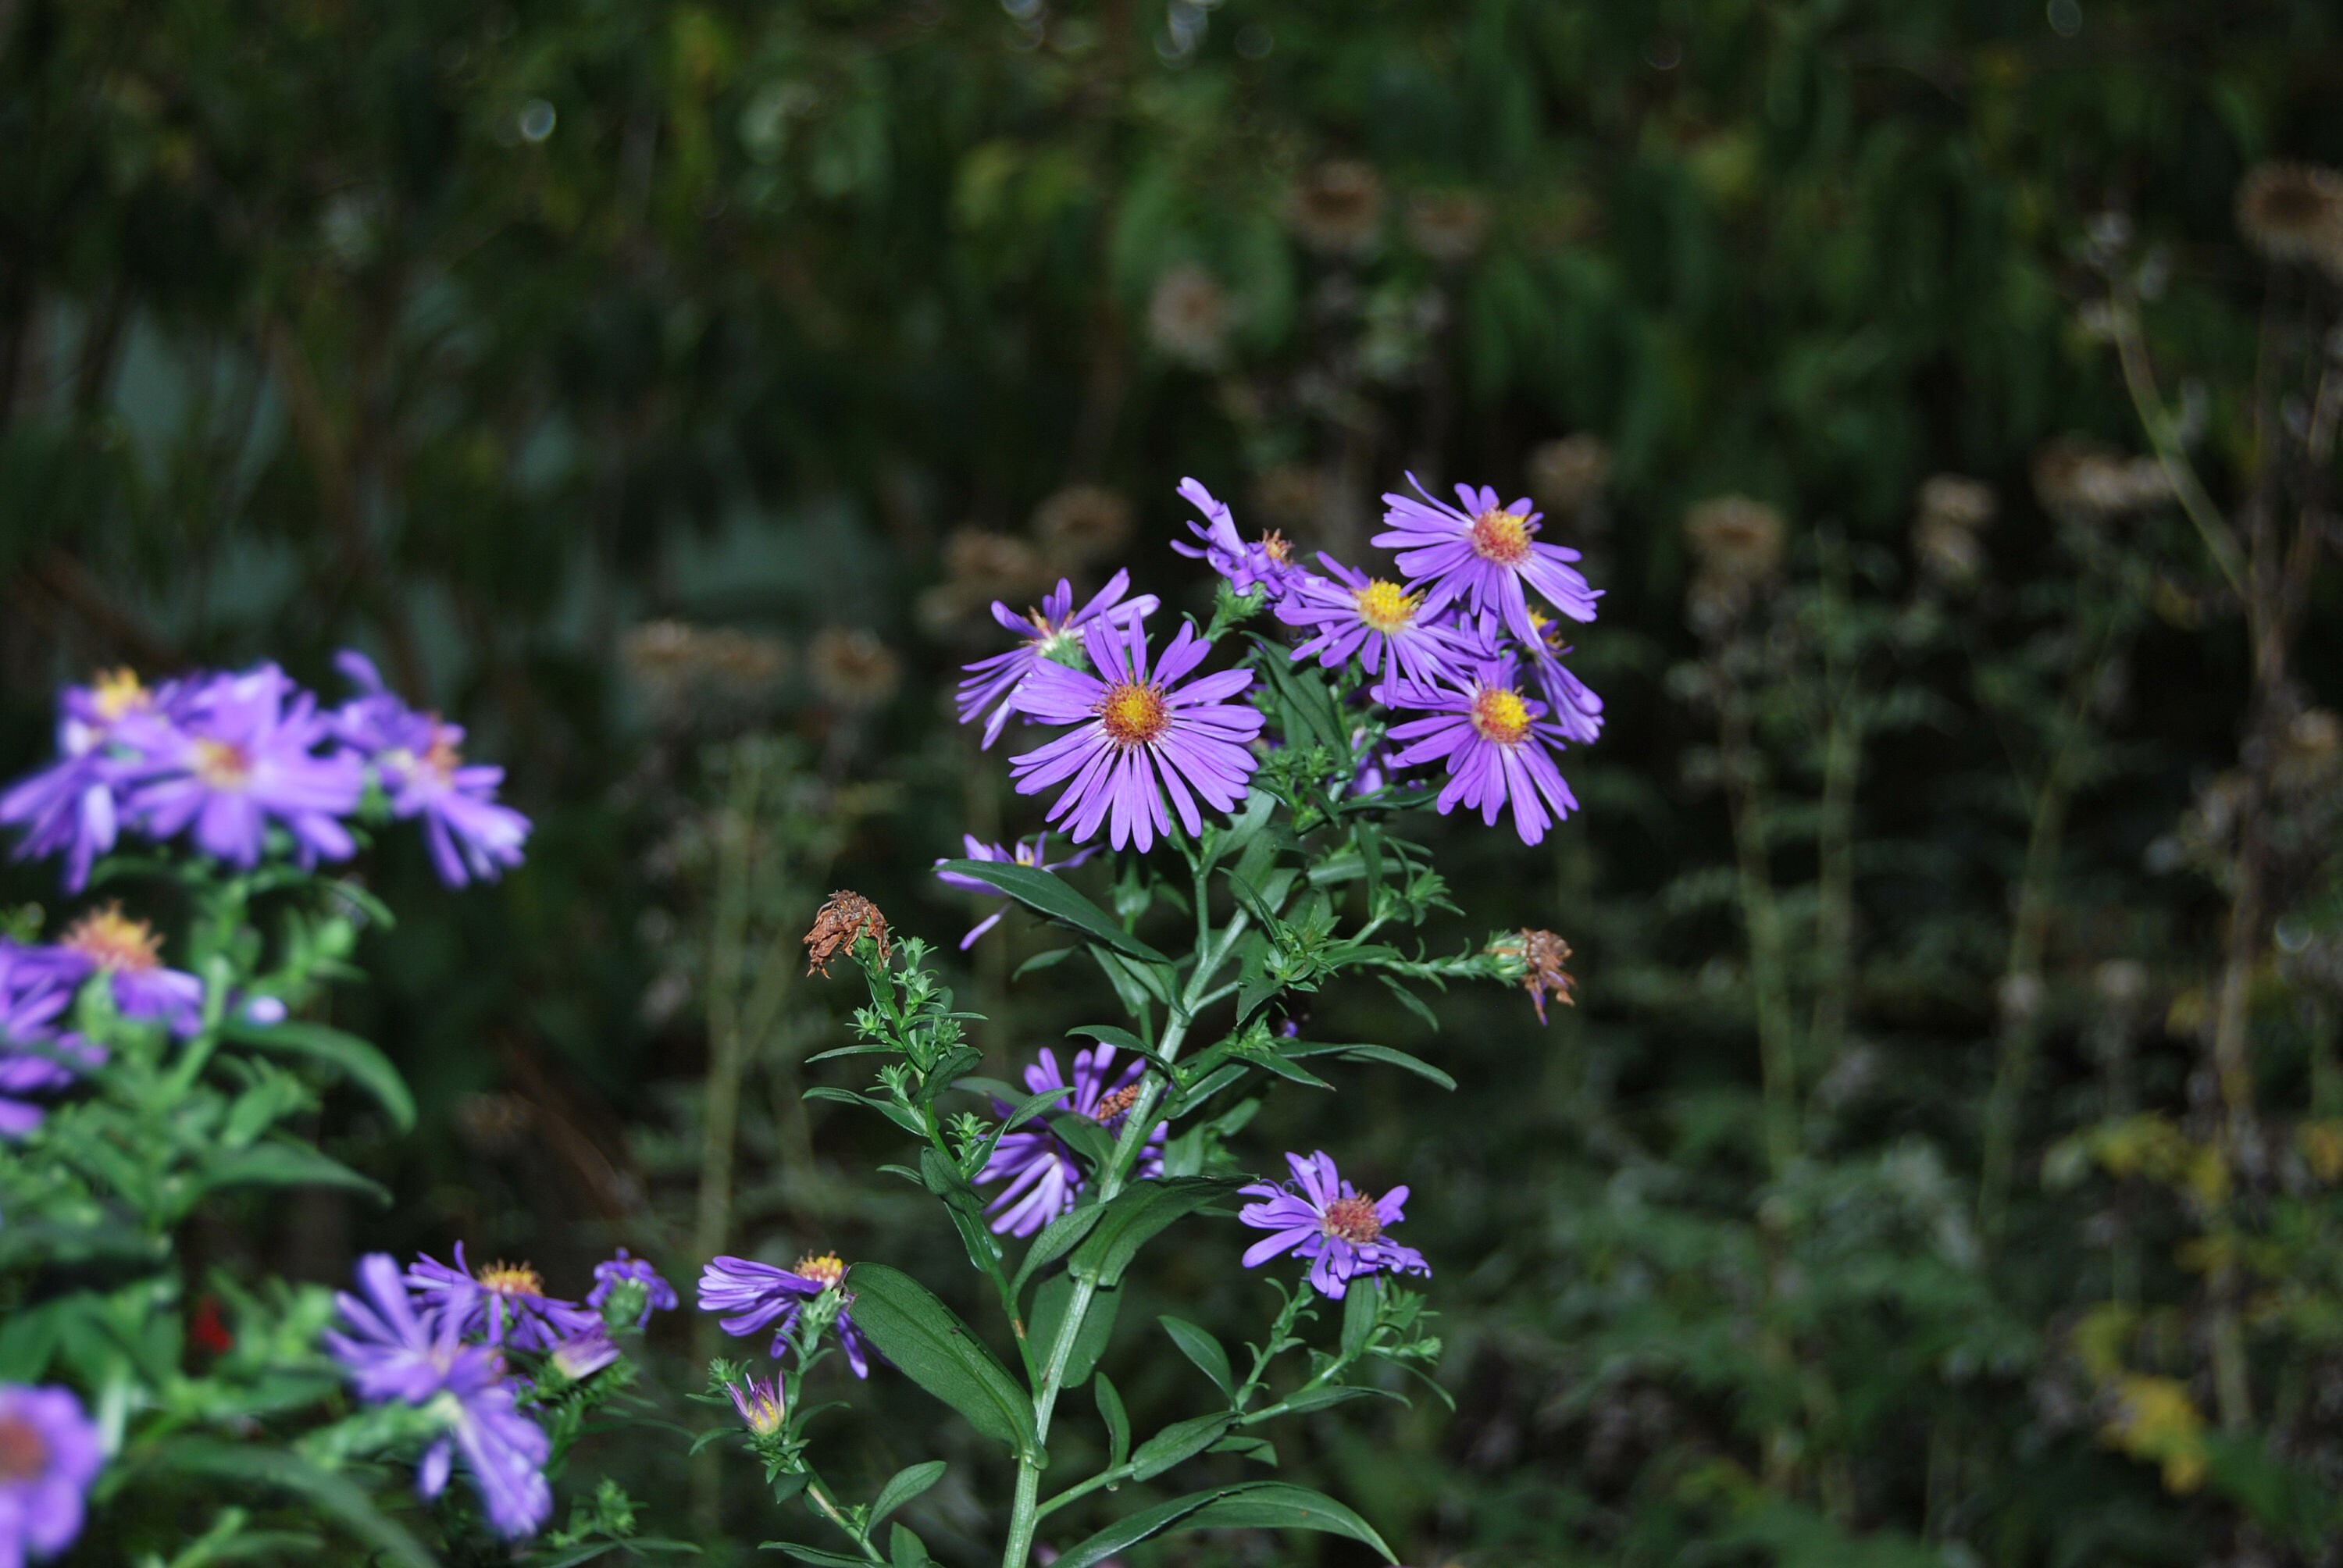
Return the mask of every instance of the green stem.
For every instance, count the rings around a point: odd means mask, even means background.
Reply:
[[[853,1542],[866,1560],[874,1563],[883,1563],[887,1561],[864,1533],[856,1530],[821,1482],[809,1468],[806,1473],[808,1476],[807,1496],[809,1503]]]

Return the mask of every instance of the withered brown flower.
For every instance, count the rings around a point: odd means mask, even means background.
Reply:
[[[1575,1006],[1572,991],[1575,982],[1564,967],[1572,955],[1572,950],[1565,940],[1551,930],[1526,929],[1492,943],[1489,952],[1521,965],[1521,985],[1530,995],[1541,1025],[1547,1021],[1545,1006],[1548,996],[1567,1006]]]
[[[882,964],[891,956],[891,942],[886,920],[874,904],[853,890],[836,890],[819,909],[813,925],[802,940],[809,951],[809,975],[818,972],[829,976],[828,963],[842,950],[850,956],[857,941],[867,933],[873,940]]]

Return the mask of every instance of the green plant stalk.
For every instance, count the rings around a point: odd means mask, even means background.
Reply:
[[[1731,794],[1731,822],[1736,857],[1738,893],[1749,943],[1758,1036],[1768,1171],[1776,1180],[1786,1171],[1797,1153],[1796,1060],[1788,1003],[1785,952],[1779,911],[1771,884],[1756,779],[1755,750],[1741,695],[1735,691],[1721,705],[1720,751]]]
[[[1815,990],[1807,1033],[1815,1071],[1827,1072],[1843,1049],[1851,1002],[1853,967],[1855,816],[1865,739],[1865,718],[1855,679],[1840,667],[1836,622],[1845,570],[1845,548],[1834,546],[1828,550],[1824,604],[1828,624],[1824,628],[1825,715],[1823,750],[1823,783],[1817,839],[1818,877],[1815,933]]]
[[[1155,1050],[1165,1062],[1175,1061],[1213,976],[1227,960],[1250,920],[1240,904],[1215,944],[1202,913],[1194,966],[1179,1005],[1169,1015]],[[1037,1442],[1044,1443],[1065,1371],[1097,1290],[1094,1281],[1078,1279],[1058,1332],[1042,1362],[1041,1380],[1032,1400]],[[1120,1194],[1144,1145],[1167,1085],[1161,1073],[1151,1071],[1143,1081],[1140,1097],[1128,1113],[1109,1167],[1101,1172],[1098,1201],[1102,1205]],[[1003,1554],[1003,1568],[1025,1568],[1040,1516],[1040,1454],[1021,1456],[1010,1531]],[[1201,872],[1196,879],[1200,894],[1205,880]]]

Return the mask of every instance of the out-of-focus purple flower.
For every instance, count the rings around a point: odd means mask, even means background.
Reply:
[[[1303,569],[1292,560],[1290,545],[1278,531],[1271,530],[1248,546],[1239,535],[1231,510],[1198,481],[1192,477],[1182,479],[1177,492],[1203,514],[1204,522],[1190,521],[1188,527],[1199,542],[1195,546],[1173,539],[1172,548],[1186,557],[1202,559],[1241,595],[1262,589],[1272,603],[1277,602],[1303,574]]]
[[[540,1529],[552,1512],[552,1493],[541,1472],[550,1452],[544,1432],[516,1408],[514,1391],[505,1379],[501,1360],[493,1351],[462,1342],[460,1327],[451,1316],[420,1313],[393,1259],[379,1252],[362,1259],[357,1272],[365,1298],[341,1292],[336,1299],[349,1332],[329,1331],[323,1338],[329,1352],[343,1363],[361,1398],[371,1403],[398,1402],[443,1412],[447,1428],[417,1462],[417,1491],[427,1499],[437,1496],[448,1480],[453,1452],[460,1449],[494,1528],[508,1539],[522,1538]]]
[[[1461,508],[1432,499],[1412,475],[1407,476],[1422,498],[1386,493],[1388,531],[1373,536],[1374,544],[1396,548],[1399,567],[1424,595],[1423,611],[1429,615],[1461,598],[1473,611],[1492,610],[1526,644],[1541,641],[1529,612],[1525,584],[1572,620],[1589,621],[1594,618],[1598,596],[1570,563],[1579,559],[1579,552],[1535,540],[1541,516],[1526,498],[1503,507],[1493,488],[1456,486]]]
[[[60,1553],[79,1535],[85,1520],[85,1494],[105,1462],[101,1435],[73,1392],[62,1387],[0,1384],[0,1566],[19,1568],[28,1554],[45,1557]]]
[[[64,881],[68,891],[78,892],[86,885],[93,859],[116,847],[123,808],[118,793],[129,766],[123,749],[114,744],[116,729],[126,719],[161,711],[174,689],[148,690],[127,668],[101,674],[89,687],[68,687],[60,694],[56,731],[58,759],[0,793],[0,824],[25,829],[14,853],[17,858],[35,859],[62,852],[65,859]]]
[[[201,1024],[203,984],[195,975],[165,967],[159,956],[161,938],[146,921],[125,916],[116,902],[83,915],[55,946],[24,950],[21,962],[74,993],[93,975],[105,974],[116,1010],[127,1018],[166,1024],[176,1034],[190,1034]]]
[[[1393,725],[1389,733],[1393,741],[1408,743],[1393,762],[1401,769],[1444,759],[1451,776],[1435,801],[1443,815],[1460,802],[1481,812],[1491,827],[1510,800],[1517,832],[1525,844],[1538,844],[1551,822],[1565,818],[1578,804],[1548,750],[1569,739],[1560,727],[1544,719],[1544,705],[1518,694],[1515,671],[1504,662],[1483,661],[1467,689],[1392,687],[1379,689],[1378,698],[1394,708],[1430,710],[1433,716]]]
[[[618,1247],[612,1258],[596,1265],[593,1271],[597,1282],[586,1299],[586,1306],[599,1312],[615,1291],[624,1287],[640,1290],[642,1308],[634,1326],[639,1329],[646,1326],[653,1311],[674,1311],[679,1300],[672,1285],[646,1260],[633,1258],[625,1247]]]
[[[1397,583],[1367,576],[1322,553],[1320,558],[1332,577],[1300,576],[1277,608],[1277,618],[1288,625],[1310,629],[1314,634],[1292,651],[1294,660],[1315,655],[1322,667],[1334,669],[1354,655],[1372,677],[1429,684],[1457,678],[1463,661],[1462,642],[1454,631],[1435,623],[1423,613],[1422,596],[1409,593]]]
[[[553,1347],[548,1359],[571,1382],[582,1382],[617,1361],[621,1353],[602,1324],[597,1322],[592,1328],[561,1342]]]
[[[152,712],[127,715],[116,733],[142,755],[126,806],[140,831],[166,839],[191,828],[198,849],[217,859],[247,869],[258,863],[272,820],[288,829],[301,862],[348,857],[356,847],[341,819],[356,809],[363,790],[362,769],[347,754],[319,755],[315,749],[328,737],[329,722],[317,712],[314,696],[300,690],[275,664],[266,664],[240,674],[216,676],[189,689],[167,719]]]
[[[337,668],[362,692],[335,715],[334,730],[373,770],[397,819],[420,819],[431,860],[444,883],[458,888],[474,879],[493,880],[505,869],[520,864],[531,826],[527,817],[495,799],[505,775],[502,767],[464,763],[459,748],[466,730],[411,707],[387,688],[370,660],[354,650],[345,650],[336,659]]]
[[[1260,711],[1227,701],[1252,684],[1252,670],[1224,670],[1180,685],[1201,663],[1212,647],[1185,623],[1150,671],[1145,631],[1135,626],[1121,632],[1095,621],[1086,630],[1086,647],[1097,674],[1047,664],[1030,676],[1020,704],[1039,721],[1080,727],[1011,761],[1019,793],[1031,794],[1071,779],[1046,819],[1071,819],[1068,835],[1078,843],[1091,838],[1111,814],[1110,840],[1117,850],[1132,841],[1144,852],[1169,826],[1165,791],[1192,837],[1203,829],[1195,797],[1222,812],[1235,809],[1258,763],[1248,747],[1265,722]]]
[[[1100,618],[1118,627],[1136,626],[1158,608],[1160,600],[1151,594],[1123,599],[1129,586],[1128,571],[1118,571],[1100,592],[1076,610],[1070,579],[1062,578],[1039,607],[1021,617],[998,599],[990,607],[996,621],[1024,640],[1020,647],[969,663],[957,694],[960,723],[967,724],[985,715],[982,746],[989,749],[1020,707],[1018,695],[1028,676],[1040,665],[1061,660],[1082,649],[1082,628]]]
[[[769,1436],[780,1430],[786,1421],[786,1404],[784,1395],[775,1379],[751,1379],[742,1383],[727,1385],[727,1390],[744,1423],[751,1432],[759,1436]]]
[[[1028,1237],[1070,1209],[1084,1184],[1084,1173],[1072,1150],[1046,1125],[1035,1130],[1012,1130],[1003,1134],[976,1181],[1006,1181],[1007,1184],[988,1207],[994,1232]],[[1032,1094],[1070,1086],[1073,1092],[1051,1109],[1079,1112],[1118,1133],[1138,1097],[1145,1063],[1134,1060],[1118,1075],[1110,1076],[1115,1048],[1102,1043],[1076,1052],[1071,1086],[1050,1047],[1040,1050],[1038,1061],[1025,1068],[1022,1080]],[[1161,1122],[1152,1129],[1133,1169],[1137,1177],[1154,1178],[1162,1171],[1161,1148],[1169,1125]],[[996,1114],[1006,1116],[1012,1108],[996,1101]]]
[[[1055,870],[1078,866],[1095,853],[1095,848],[1080,850],[1065,859],[1045,861],[1047,832],[1036,834],[1030,843],[1021,839],[1011,846],[985,842],[967,834],[963,838],[967,859],[990,862],[1008,862],[1045,870]],[[959,946],[964,952],[1003,919],[1010,906],[1006,901],[966,933]],[[990,885],[966,874],[938,870],[938,879],[951,885],[987,893],[998,891]],[[940,867],[946,862],[940,859],[935,863]]]
[[[719,1325],[728,1333],[743,1337],[773,1326],[769,1354],[780,1357],[805,1304],[830,1290],[840,1290],[847,1269],[840,1258],[835,1252],[803,1255],[791,1270],[734,1256],[719,1256],[705,1266],[699,1286],[699,1307],[705,1312],[727,1313]],[[844,1305],[835,1320],[841,1347],[856,1377],[867,1379],[873,1352]],[[840,1290],[840,1301],[850,1304],[850,1298]]]
[[[58,980],[54,967],[43,960],[47,950],[30,949],[0,937],[0,1138],[20,1138],[39,1126],[46,1111],[26,1097],[70,1085],[77,1076],[64,1057],[95,1068],[106,1060],[104,1050],[76,1035],[59,1033],[55,1025],[74,1000],[74,988]]]
[[[1245,1251],[1242,1265],[1251,1269],[1288,1251],[1311,1261],[1308,1282],[1322,1297],[1342,1299],[1353,1278],[1381,1272],[1430,1274],[1422,1253],[1386,1239],[1384,1229],[1402,1221],[1408,1187],[1394,1187],[1379,1200],[1342,1180],[1332,1159],[1322,1151],[1307,1158],[1290,1152],[1286,1157],[1295,1180],[1292,1184],[1252,1183],[1239,1193],[1261,1201],[1242,1207],[1238,1217],[1246,1224],[1274,1232]]]
[[[548,1295],[538,1272],[529,1265],[498,1261],[471,1271],[462,1241],[456,1243],[453,1268],[420,1254],[405,1278],[422,1296],[434,1321],[453,1322],[460,1338],[482,1337],[491,1347],[510,1343],[516,1349],[542,1352],[599,1323],[599,1315],[573,1302]]]

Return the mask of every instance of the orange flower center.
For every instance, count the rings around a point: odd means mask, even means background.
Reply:
[[[1516,566],[1529,558],[1532,529],[1527,518],[1516,513],[1492,509],[1479,514],[1470,526],[1469,539],[1474,552],[1483,558],[1505,566]]]
[[[1134,1083],[1101,1097],[1092,1112],[1093,1120],[1104,1124],[1114,1124],[1125,1118],[1140,1097],[1141,1085]]]
[[[1161,691],[1152,687],[1125,680],[1111,686],[1098,708],[1108,738],[1119,746],[1129,747],[1149,744],[1161,736],[1168,726],[1168,713]]]
[[[435,723],[432,740],[420,760],[420,765],[444,781],[450,779],[453,774],[461,765],[461,755],[447,728]]]
[[[1261,543],[1264,552],[1271,560],[1281,565],[1290,564],[1291,555],[1291,546],[1279,530],[1267,530],[1262,537]]]
[[[143,973],[160,968],[160,937],[146,922],[124,916],[117,903],[86,914],[66,931],[62,945],[83,954],[103,970]]]
[[[1356,612],[1363,623],[1375,631],[1389,634],[1403,629],[1412,623],[1420,602],[1417,597],[1407,594],[1396,584],[1382,579],[1375,579],[1355,592]]]
[[[1516,745],[1527,736],[1532,723],[1523,700],[1513,691],[1499,688],[1481,688],[1474,695],[1470,717],[1474,729],[1484,739],[1502,745]]]
[[[477,1280],[486,1289],[494,1294],[543,1296],[544,1291],[541,1276],[528,1263],[516,1264],[499,1261],[478,1270]]]
[[[1338,1199],[1326,1206],[1321,1226],[1326,1235],[1342,1239],[1357,1245],[1363,1245],[1380,1238],[1383,1227],[1372,1195],[1361,1194]]]
[[[196,774],[202,782],[215,789],[236,789],[243,788],[250,779],[252,769],[251,759],[243,748],[228,743],[198,739],[194,743]]]
[[[95,704],[100,717],[109,722],[118,719],[132,710],[146,706],[148,695],[134,671],[125,668],[99,673],[92,683]]]
[[[0,1416],[0,1482],[23,1482],[39,1479],[48,1469],[50,1455],[48,1442],[36,1426],[19,1416]]]
[[[793,1271],[805,1278],[815,1281],[826,1288],[835,1288],[842,1282],[846,1270],[841,1259],[834,1252],[804,1255],[795,1264]]]

